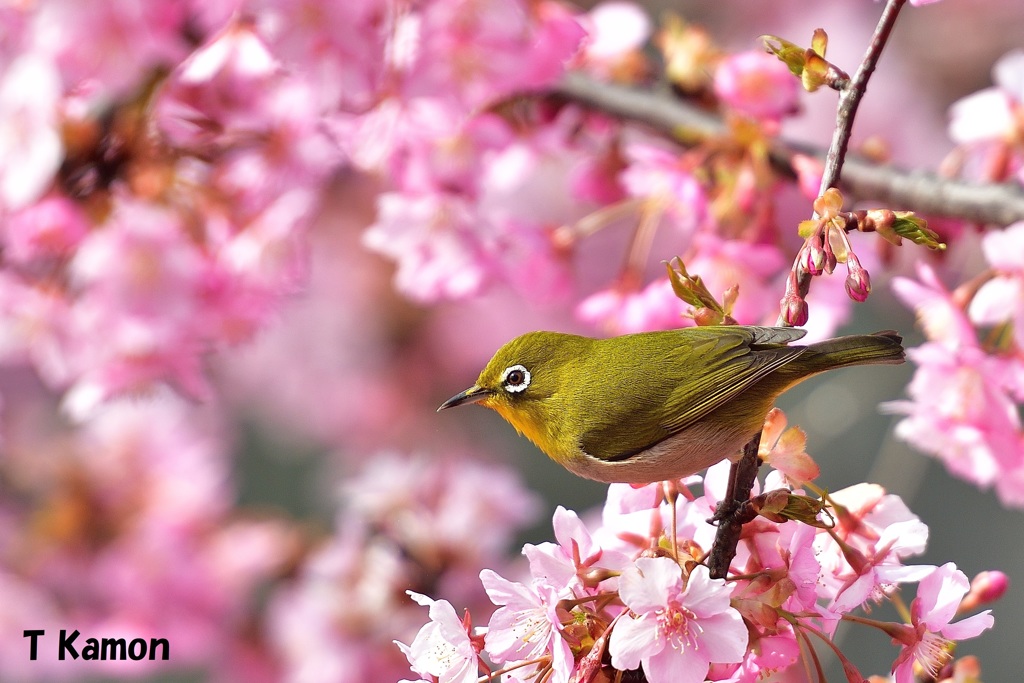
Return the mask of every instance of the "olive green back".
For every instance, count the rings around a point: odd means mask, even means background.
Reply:
[[[642,451],[699,421],[782,368],[793,363],[808,350],[803,346],[789,347],[785,345],[803,336],[806,332],[798,329],[726,326],[693,328],[612,338],[595,342],[587,364],[591,370],[573,384],[582,410],[571,417],[582,429],[581,448],[591,455],[608,460],[622,459]],[[764,399],[769,405],[776,395],[808,373],[797,365],[760,390],[767,393]]]

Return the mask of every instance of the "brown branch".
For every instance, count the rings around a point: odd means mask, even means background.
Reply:
[[[840,92],[837,108],[836,125],[826,159],[819,195],[838,183],[846,156],[855,116],[861,100],[866,92],[868,82],[874,71],[882,51],[890,36],[896,20],[906,0],[888,0],[860,65],[852,78]]]
[[[985,184],[946,179],[926,171],[910,171],[892,166],[878,164],[850,154],[846,159],[838,185],[848,199],[868,200],[900,210],[911,210],[923,214],[955,218],[977,223],[1003,226],[1024,220],[1024,190],[1013,184]],[[667,88],[655,89],[639,88],[597,81],[581,73],[570,73],[553,89],[556,95],[621,119],[644,125],[691,147],[727,133],[726,125],[721,118],[675,97]],[[804,155],[825,161],[826,151],[816,146],[776,139],[768,152],[775,171],[786,177],[795,178],[792,162],[794,155]]]
[[[742,531],[742,525],[758,516],[750,504],[750,496],[761,462],[758,454],[762,432],[758,431],[744,447],[743,454],[739,461],[732,464],[727,492],[716,510],[713,519],[719,523],[715,538],[708,556],[707,564],[711,578],[727,578],[729,567],[736,554]]]

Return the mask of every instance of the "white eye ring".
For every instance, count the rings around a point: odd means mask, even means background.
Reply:
[[[505,369],[500,380],[504,385],[505,390],[514,393],[518,393],[526,390],[530,383],[531,379],[531,374],[523,365],[514,365]],[[522,373],[523,379],[518,383],[505,383],[508,377],[514,372],[518,372]]]

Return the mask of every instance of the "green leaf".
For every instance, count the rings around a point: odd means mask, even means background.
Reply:
[[[911,212],[895,212],[896,218],[891,227],[896,234],[917,244],[935,250],[946,250],[946,244],[940,241],[938,234],[928,228],[927,221]]]
[[[791,42],[773,35],[764,35],[760,38],[768,52],[773,54],[786,64],[790,71],[797,76],[801,76],[805,66],[807,51],[803,48]]]

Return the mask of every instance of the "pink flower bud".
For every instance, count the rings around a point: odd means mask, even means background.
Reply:
[[[801,253],[802,264],[804,268],[810,275],[815,276],[821,275],[824,272],[827,258],[820,236],[816,235],[808,241]]]
[[[845,283],[846,289],[849,296],[852,300],[859,302],[863,302],[868,298],[870,291],[870,279],[867,271],[863,271],[851,272],[847,277]]]
[[[1009,577],[1004,573],[997,570],[984,571],[975,576],[971,582],[969,592],[962,601],[958,609],[960,613],[972,612],[982,605],[994,602],[1002,598],[1009,588]]]
[[[807,323],[809,316],[807,303],[803,298],[794,293],[787,293],[780,302],[783,319],[789,326],[800,326]]]
[[[871,289],[869,272],[861,265],[858,257],[853,253],[849,251],[847,261],[848,275],[845,282],[847,292],[851,299],[859,302],[863,302],[867,299]]]
[[[831,274],[834,270],[838,262],[834,249],[832,241],[829,239],[825,239],[822,244],[822,249],[825,256],[824,267],[825,272]]]

